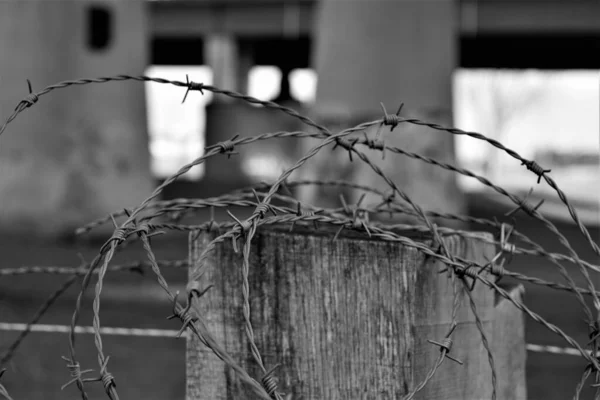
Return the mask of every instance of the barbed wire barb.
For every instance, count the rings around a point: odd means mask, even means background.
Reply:
[[[400,115],[401,112],[403,107],[404,107],[404,103],[401,103],[396,113],[394,114],[388,114],[384,105],[383,102],[379,102],[382,109],[384,116],[382,122],[383,125],[386,125],[391,126],[390,131],[390,132],[394,130],[399,123],[401,122]],[[380,137],[376,136],[377,140]]]
[[[543,177],[544,177],[546,173],[550,173],[552,169],[545,169],[539,165],[536,161],[530,160],[523,160],[521,164],[521,165],[525,165],[527,169],[531,171],[538,176],[537,184],[541,183],[542,176]]]
[[[189,77],[187,73],[186,76],[186,84],[187,88],[181,104],[183,104],[187,98],[189,92],[193,90],[200,91],[203,96],[204,94],[204,90],[203,92],[204,87],[203,83],[197,83],[189,80]]]
[[[510,211],[505,214],[506,217],[510,217],[517,213],[519,210],[523,210],[525,212],[529,215],[534,217],[536,212],[546,200],[542,199],[537,205],[533,206],[528,202],[528,197],[533,193],[533,188],[530,189],[525,198],[517,200],[517,207]]]
[[[454,322],[448,332],[445,336],[442,342],[438,342],[433,340],[426,340],[430,343],[438,346],[444,357],[449,359],[463,366],[463,362],[458,359],[451,356],[449,354],[452,348],[453,341],[452,341],[451,337],[455,330],[457,326],[456,322]]]
[[[39,98],[34,92],[33,92],[31,83],[29,79],[26,80],[28,87],[28,95],[22,100],[18,104],[15,108],[15,112],[17,112],[21,110],[21,109],[28,108],[32,106],[38,102]]]

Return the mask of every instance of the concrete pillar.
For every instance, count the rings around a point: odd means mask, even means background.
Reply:
[[[220,33],[206,37],[204,43],[204,57],[206,64],[212,68],[213,74],[213,84],[219,88],[237,91],[239,89],[240,73],[240,60],[237,41],[234,36]],[[224,96],[218,96],[216,101],[224,102],[228,102],[232,100]]]
[[[213,80],[213,85],[221,89],[231,90],[245,93],[247,88],[247,77],[250,67],[249,63],[242,63],[238,42],[234,36],[223,34],[215,34],[205,38],[204,47],[204,54],[205,64],[212,68]],[[239,126],[236,122],[240,116],[240,111],[245,109],[245,105],[238,100],[223,95],[215,94],[210,102],[206,107],[206,120],[205,139],[206,147],[230,139],[235,135],[239,133],[245,135],[244,131],[238,132]],[[214,195],[249,183],[249,179],[243,172],[242,163],[239,156],[228,157],[224,156],[216,156],[206,161],[204,178],[202,183],[203,189],[203,195]]]
[[[40,97],[39,102],[19,115],[8,127],[0,139],[0,229],[45,234],[68,233],[77,226],[113,211],[138,204],[152,192],[153,184],[150,173],[144,94],[144,86],[137,82],[113,82],[60,89]],[[0,1],[0,114],[3,120],[12,112],[17,102],[27,94],[26,79],[30,79],[35,91],[62,80],[113,75],[123,73],[138,74],[143,72],[148,60],[145,4],[141,2],[63,0],[59,1],[15,1]]]
[[[294,100],[291,94],[291,83],[289,77],[293,69],[289,64],[283,60],[279,67],[281,71],[280,88],[280,93],[272,100],[279,104],[288,103],[293,104],[297,104],[298,102]]]
[[[395,113],[401,101],[406,103],[402,114],[437,123],[452,125],[452,109],[451,77],[457,62],[457,46],[458,40],[456,4],[450,0],[423,1],[409,0],[359,0],[349,1],[323,0],[319,5],[314,63],[318,76],[318,85],[314,113],[317,119],[337,130],[382,117],[380,102],[385,104],[389,113]],[[423,208],[453,212],[462,212],[463,200],[452,174],[400,155],[387,154],[384,161],[376,152],[369,152],[370,157],[405,191]],[[425,155],[446,162],[454,163],[454,143],[450,134],[402,123],[392,133],[388,127],[383,132],[387,144]],[[319,156],[317,162],[305,170],[304,175],[310,178],[330,179],[343,178],[384,188],[388,187],[369,167],[359,162],[349,163],[347,153],[338,148],[333,154],[327,151]],[[329,199],[313,186],[302,194],[304,200],[323,205],[340,204],[337,195]],[[307,150],[315,142],[306,141]],[[374,135],[376,129],[370,129],[367,134]]]
[[[274,139],[246,145],[239,149],[240,154],[231,157],[219,156],[207,160],[204,178],[201,183],[202,195],[213,195],[248,185],[266,177],[251,174],[252,165],[269,163],[270,169],[275,164],[276,172],[282,172],[284,168],[297,158],[298,139]],[[301,124],[296,120],[280,112],[250,105],[240,100],[236,100],[217,94],[206,108],[206,142],[208,146],[231,138],[235,135],[250,136],[282,130],[293,131],[301,128]],[[220,34],[205,40],[205,61],[213,69],[213,83],[216,87],[247,93],[249,72],[254,63],[252,44],[248,42],[239,42],[233,37]],[[289,96],[289,84],[282,87],[282,92],[275,101],[280,101],[284,105],[297,108],[301,106]],[[283,59],[281,67],[284,75],[285,80],[291,68]]]

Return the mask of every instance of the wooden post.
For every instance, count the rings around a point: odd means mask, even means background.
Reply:
[[[428,260],[417,250],[400,244],[370,239],[350,232],[333,241],[333,234],[307,232],[297,227],[292,234],[285,227],[259,229],[252,243],[249,279],[251,319],[256,343],[267,369],[280,364],[277,374],[280,392],[293,393],[293,399],[397,399],[411,391],[423,380],[440,355],[440,349],[426,340],[442,341],[451,325],[452,319],[453,289],[447,275],[438,272],[446,267],[439,262]],[[250,375],[260,382],[262,375],[251,355],[244,327],[242,292],[241,253],[235,254],[230,241],[218,245],[209,258],[203,281],[215,287],[199,300],[202,318],[211,333]],[[483,399],[491,396],[491,369],[467,299],[462,295],[450,354],[465,364],[461,365],[446,359],[416,399]],[[247,398],[248,389],[242,385],[233,371],[194,337],[187,342],[187,399],[224,399]],[[481,262],[493,256],[494,247],[479,240],[450,236],[444,239],[454,255]],[[494,339],[495,294],[479,282],[472,293],[489,342]],[[216,234],[190,235],[191,275],[200,266],[195,264],[203,249]],[[518,352],[500,351],[494,354],[498,366],[510,365],[504,358],[518,356],[524,351],[523,336],[510,343]],[[406,234],[412,240],[431,245],[429,237]]]
[[[207,65],[212,68],[214,85],[222,89],[234,90],[238,90],[239,84],[239,57],[238,44],[236,38],[231,35],[221,34],[214,34],[205,38],[204,51],[204,56]],[[233,100],[225,96],[218,96],[219,102],[226,102]]]

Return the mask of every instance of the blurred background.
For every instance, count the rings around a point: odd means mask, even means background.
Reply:
[[[485,134],[546,168],[573,203],[595,240],[599,240],[600,210],[600,114],[600,4],[595,0],[422,0],[281,0],[15,1],[0,1],[0,115],[5,120],[27,93],[27,78],[37,91],[62,80],[128,74],[201,82],[289,106],[336,131],[383,116],[380,101],[391,114],[404,102],[401,115]],[[184,89],[168,85],[127,81],[72,87],[48,93],[9,124],[0,138],[0,269],[28,265],[79,265],[78,252],[90,261],[112,230],[110,226],[83,240],[73,240],[74,229],[96,218],[141,203],[155,187],[187,163],[202,155],[205,147],[240,135],[309,129],[288,115],[208,93],[190,92],[183,104]],[[394,131],[383,130],[387,143],[474,171],[513,193],[524,195],[533,187],[531,201],[546,200],[540,211],[556,223],[584,260],[599,264],[600,260],[589,248],[554,191],[509,155],[482,141],[401,123]],[[316,143],[310,140],[284,139],[245,146],[235,158],[216,157],[194,168],[163,192],[162,199],[212,196],[259,181],[271,181]],[[182,398],[185,390],[184,343],[173,339],[112,337],[106,339],[119,389],[125,397]],[[422,208],[492,218],[514,208],[476,180],[438,170],[405,157],[388,155],[385,160],[372,157]],[[60,355],[66,354],[66,335],[36,332],[28,338],[9,365],[3,382],[15,398],[64,398],[58,389],[69,377]],[[150,276],[109,275],[105,294],[104,325],[177,329],[176,323],[162,321],[170,309]],[[585,365],[579,357],[529,353],[527,371],[529,399],[570,397]],[[53,276],[0,277],[0,322],[25,322],[64,278]],[[587,335],[574,297],[526,284],[526,303],[580,341]],[[310,165],[291,176],[296,179],[342,179],[386,186],[361,166],[349,164],[345,151],[322,152]],[[549,280],[559,280],[552,266],[540,258],[514,257],[510,269]],[[155,241],[161,259],[187,259],[187,238],[183,234]],[[558,246],[556,238],[526,216],[518,215],[516,227],[545,246]],[[61,325],[68,323],[77,290],[71,288],[42,322]],[[322,206],[339,206],[338,193],[311,186],[295,193],[303,200]],[[563,346],[563,342],[527,320],[527,342]],[[94,364],[94,351],[90,337],[81,338],[82,358]],[[142,250],[132,246],[119,255],[118,262],[143,258]],[[5,350],[18,333],[0,329],[0,350]],[[184,288],[186,271],[169,271],[166,278]],[[348,201],[356,201],[358,193],[347,192]],[[92,321],[89,312],[81,320],[86,325]]]

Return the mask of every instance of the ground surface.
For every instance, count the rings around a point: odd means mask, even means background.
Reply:
[[[121,399],[183,399],[185,391],[185,339],[104,336],[103,344],[110,358],[109,369],[115,377]],[[68,355],[66,334],[34,333],[27,338],[8,367],[3,382],[15,400],[79,398],[74,386],[61,391],[59,387],[70,379],[61,355]],[[149,272],[143,277],[130,273],[115,273],[107,277],[103,290],[101,320],[102,326],[179,329],[179,322],[164,320],[170,312],[170,306]],[[575,386],[586,364],[581,357],[529,353],[528,357],[527,374],[529,399],[565,399],[573,396]],[[65,244],[45,244],[37,240],[3,236],[0,241],[1,268],[37,265],[78,265],[77,251],[88,260],[92,259],[100,247],[98,243],[76,246]],[[26,322],[45,299],[65,280],[67,276],[30,275],[19,277],[4,277],[0,279],[0,322]],[[561,327],[580,342],[585,340],[586,332],[581,309],[572,295],[526,284],[525,302],[549,321]],[[555,267],[542,259],[530,257],[516,257],[509,266],[513,270],[555,281],[561,281]],[[79,287],[75,284],[40,322],[50,324],[68,324],[73,310],[75,295]],[[155,247],[159,259],[182,259],[187,257],[187,236],[175,235],[168,239],[156,239]],[[524,217],[518,220],[518,228],[547,248],[564,253],[557,240]],[[571,242],[582,258],[596,263],[600,263],[573,225],[561,223],[557,226]],[[532,321],[527,319],[527,339],[529,343],[565,346],[563,341]],[[79,356],[83,368],[98,368],[92,335],[80,335],[78,339]],[[505,211],[487,203],[474,201],[470,208],[471,215],[491,217]],[[172,270],[165,273],[167,279],[176,288],[184,289],[187,272]],[[135,245],[118,256],[117,261],[143,259],[142,246]],[[90,398],[105,398],[101,383],[92,383],[88,385]],[[0,349],[4,350],[16,336],[15,332],[0,332]],[[91,325],[91,298],[88,294],[81,325]],[[598,241],[599,231],[594,228],[592,235]],[[583,280],[578,277],[577,283],[583,286]],[[589,390],[584,398],[590,398]]]

